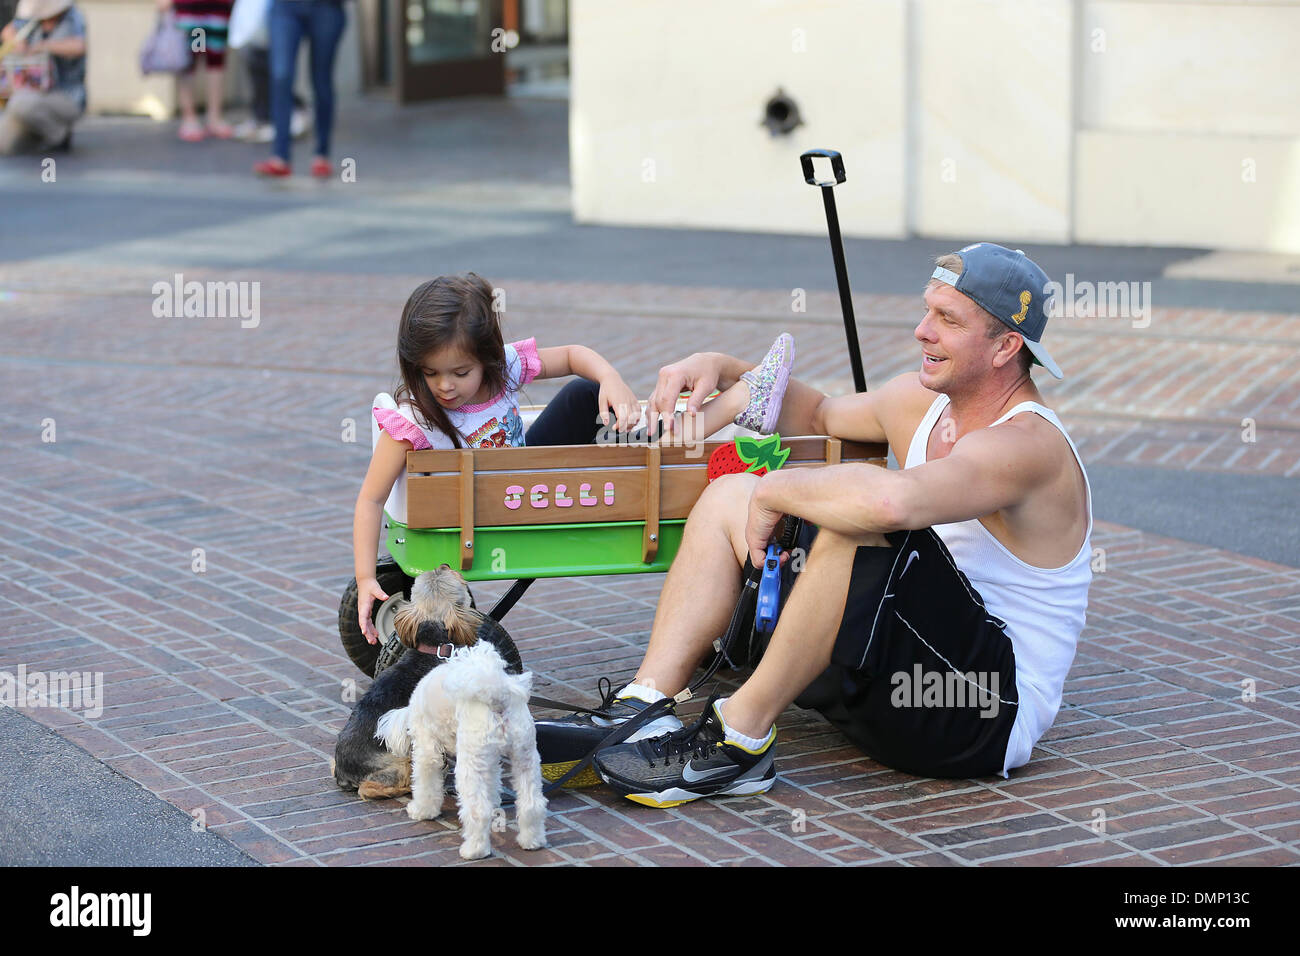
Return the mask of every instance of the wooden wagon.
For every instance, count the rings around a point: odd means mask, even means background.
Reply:
[[[445,564],[458,568],[467,581],[509,580],[515,583],[488,613],[499,621],[537,578],[666,572],[677,551],[688,514],[708,482],[708,455],[731,440],[686,446],[628,444],[410,451],[407,455],[405,523],[385,512],[387,549],[392,560],[379,563],[376,576],[390,600],[376,608],[376,625],[382,637],[394,602],[408,596],[414,577]],[[886,447],[816,436],[783,439],[780,446],[790,452],[782,468],[814,467],[849,462],[885,463]],[[372,671],[378,648],[365,642],[357,622],[355,580],[340,607],[340,633],[349,656],[365,671]]]

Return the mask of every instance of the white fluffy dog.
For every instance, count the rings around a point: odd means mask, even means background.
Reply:
[[[436,819],[442,812],[447,754],[455,756],[455,780],[462,834],[460,857],[473,860],[490,855],[491,821],[500,804],[501,756],[510,757],[519,828],[518,843],[523,849],[538,849],[546,845],[545,822],[547,803],[544,794],[534,723],[527,705],[531,689],[532,673],[510,676],[497,649],[484,640],[472,645],[456,649],[449,660],[426,675],[415,688],[408,707],[389,711],[379,721],[377,735],[393,753],[412,753],[412,798],[406,810],[413,820]]]

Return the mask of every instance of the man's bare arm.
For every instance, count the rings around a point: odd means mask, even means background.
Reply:
[[[777,430],[786,435],[805,434],[824,434],[841,439],[865,442],[887,442],[894,423],[908,422],[922,414],[935,396],[919,385],[916,374],[908,372],[895,377],[876,390],[835,397],[825,395],[793,379],[788,388]]]
[[[921,528],[985,516],[1023,502],[1031,492],[1049,480],[1056,466],[1049,446],[1014,426],[979,430],[961,439],[945,457],[908,470],[888,470],[867,464],[847,464],[822,468],[781,470],[762,477],[756,487],[750,511],[794,514],[827,529],[850,535]]]

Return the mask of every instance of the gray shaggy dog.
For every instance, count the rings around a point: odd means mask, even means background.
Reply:
[[[378,676],[355,707],[338,738],[331,770],[340,789],[357,791],[363,799],[389,798],[411,793],[410,756],[390,753],[375,736],[381,716],[391,710],[407,706],[418,683],[446,658],[437,654],[442,645],[469,646],[482,639],[494,645],[504,660],[509,674],[522,674],[522,662],[511,638],[498,622],[476,610],[467,585],[461,575],[446,565],[418,576],[412,586],[411,599],[395,614],[394,623],[399,640],[408,650]]]

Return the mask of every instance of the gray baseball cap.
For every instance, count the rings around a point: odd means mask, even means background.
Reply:
[[[1057,379],[1063,378],[1062,372],[1040,341],[1049,315],[1047,311],[1049,278],[1043,270],[1020,250],[1012,250],[987,241],[965,246],[956,253],[962,260],[963,270],[959,275],[939,266],[935,269],[931,278],[949,284],[1022,336],[1034,363],[1042,365]]]

